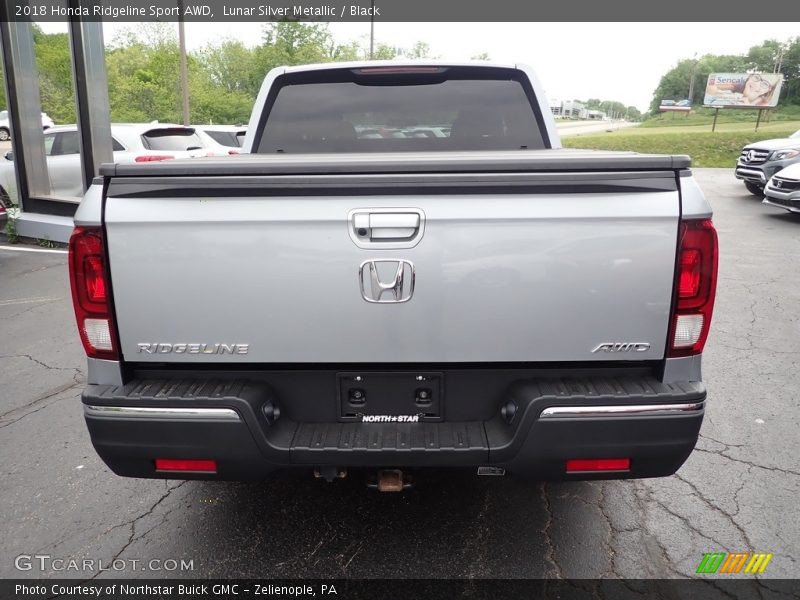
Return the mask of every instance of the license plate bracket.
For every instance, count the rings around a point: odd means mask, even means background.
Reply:
[[[345,372],[337,374],[337,380],[340,421],[373,422],[434,422],[443,420],[443,406],[444,378],[442,373],[434,372],[418,372]]]

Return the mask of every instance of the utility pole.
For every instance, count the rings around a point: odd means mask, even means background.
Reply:
[[[693,100],[693,95],[695,75],[698,63],[697,58],[697,52],[695,52],[693,58],[693,63],[690,75],[690,81],[688,95],[689,103],[691,107]]]
[[[373,61],[374,49],[374,0],[371,0],[370,23],[370,42],[369,59]]]
[[[180,65],[181,88],[182,102],[182,117],[184,126],[188,126],[190,117],[189,110],[188,79],[187,57],[186,57],[185,34],[183,12],[183,0],[177,0],[178,10],[179,10],[178,21],[179,43]]]
[[[783,58],[786,51],[786,44],[781,43],[779,53],[774,64],[774,68],[773,73],[780,73],[781,71]]]

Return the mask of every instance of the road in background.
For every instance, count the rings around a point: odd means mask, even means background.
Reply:
[[[85,360],[75,329],[64,253],[0,251],[0,473],[0,577],[95,576],[95,572],[16,571],[13,560],[20,554],[45,554],[62,559],[133,560],[123,573],[105,572],[99,576],[162,577],[476,577],[664,578],[693,576],[705,552],[774,552],[764,577],[796,577],[800,551],[800,521],[796,518],[800,479],[797,433],[800,429],[800,314],[800,216],[767,207],[748,194],[729,169],[698,169],[694,172],[714,207],[721,248],[720,275],[714,322],[704,358],[704,373],[710,396],[698,447],[676,476],[654,480],[532,484],[501,477],[478,477],[471,471],[421,474],[416,488],[401,494],[381,494],[365,489],[358,476],[326,485],[305,471],[291,479],[252,484],[122,479],[112,474],[96,456],[85,428],[79,395],[85,379]],[[194,561],[192,571],[142,570],[151,559]]]
[[[607,132],[637,126],[638,123],[627,122],[618,120],[612,121],[591,120],[589,121],[578,121],[556,120],[556,124],[558,132],[561,137],[575,136],[580,135]]]

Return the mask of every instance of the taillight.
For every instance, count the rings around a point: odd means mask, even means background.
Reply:
[[[677,294],[675,310],[671,325],[668,357],[679,357],[702,353],[709,331],[715,296],[718,261],[718,247],[717,236],[712,221],[708,219],[681,221],[680,240],[678,263]]]
[[[108,290],[107,272],[105,266],[104,242],[101,227],[76,227],[72,234],[69,244],[69,270],[74,309],[81,339],[87,356],[94,358],[117,360],[119,347],[111,314]]]
[[[153,162],[174,159],[174,156],[170,155],[144,155],[135,157],[134,161],[138,163],[147,162]]]
[[[429,66],[385,66],[383,67],[368,67],[354,70],[358,75],[374,75],[397,74],[420,74],[441,73],[447,70],[443,67]]]

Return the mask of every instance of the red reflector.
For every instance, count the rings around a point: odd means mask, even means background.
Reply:
[[[84,273],[85,283],[88,299],[92,302],[106,302],[106,296],[103,259],[100,256],[95,255],[84,258]]]
[[[168,155],[145,155],[141,156],[138,156],[134,159],[136,163],[147,162],[162,161],[167,160],[174,159],[174,156]]]
[[[566,472],[618,471],[630,471],[630,458],[607,458],[605,459],[571,459],[566,461]]]
[[[216,473],[217,469],[215,460],[185,459],[171,459],[157,458],[155,462],[156,471],[173,471],[196,472],[209,472]]]
[[[679,287],[679,298],[693,298],[699,293],[700,289],[701,267],[701,255],[699,250],[693,249],[681,251],[680,260]]]

